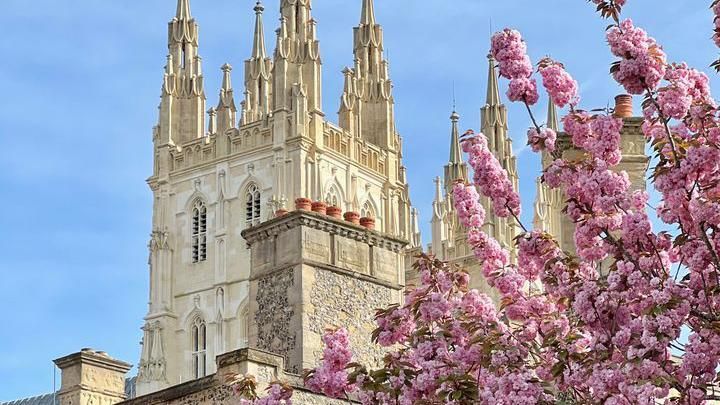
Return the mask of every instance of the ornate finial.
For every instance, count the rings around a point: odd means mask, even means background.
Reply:
[[[255,6],[253,9],[256,13],[257,14],[262,14],[264,10],[264,6],[262,5],[261,1],[257,1]]]
[[[458,121],[460,117],[458,113],[454,110],[453,111],[450,117],[450,118],[452,122],[456,122]]]
[[[226,63],[221,66],[221,70],[225,73],[228,73],[232,71],[232,66],[230,64]]]

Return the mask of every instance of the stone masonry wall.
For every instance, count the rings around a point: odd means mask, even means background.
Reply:
[[[316,270],[314,283],[310,293],[310,301],[312,305],[308,315],[310,331],[321,336],[328,327],[345,327],[349,332],[355,360],[372,367],[381,364],[384,352],[380,346],[370,343],[370,336],[375,327],[374,315],[377,309],[385,308],[393,303],[393,296],[388,288],[380,287],[376,284],[364,280],[352,278],[328,271]],[[315,350],[315,358],[319,360],[321,356],[321,350]]]

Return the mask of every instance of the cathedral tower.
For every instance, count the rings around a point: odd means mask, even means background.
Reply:
[[[372,1],[364,0],[361,7],[361,23],[355,32],[356,69],[346,70],[346,92],[356,98],[351,126],[340,106],[340,126],[327,120],[322,110],[322,84],[320,50],[310,0],[281,0],[275,52],[269,57],[263,32],[265,9],[259,1],[248,15],[248,40],[252,40],[252,51],[244,65],[244,95],[238,112],[232,78],[234,70],[228,63],[221,66],[222,83],[216,106],[208,110],[205,124],[205,92],[199,54],[198,23],[192,18],[189,0],[178,0],[176,15],[169,24],[168,54],[163,81],[158,124],[154,129],[154,168],[148,183],[153,193],[153,221],[149,246],[150,290],[148,313],[145,318],[137,391],[141,395],[215,372],[215,356],[248,345],[248,333],[255,321],[250,315],[250,253],[242,232],[273,218],[276,211],[302,196],[376,219],[376,230],[392,239],[408,241],[410,249],[417,249],[420,242],[416,211],[411,207],[399,135],[395,129],[386,61],[382,60],[382,30],[375,20]]]

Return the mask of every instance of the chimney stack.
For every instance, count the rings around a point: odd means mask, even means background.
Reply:
[[[112,358],[105,352],[85,348],[79,352],[54,360],[55,364],[61,369],[61,387],[58,393],[59,403],[77,405],[106,404],[114,404],[125,400],[125,374],[130,370],[131,365]]]
[[[629,118],[633,116],[633,100],[631,95],[626,94],[622,94],[615,97],[615,103],[614,116],[621,118]]]

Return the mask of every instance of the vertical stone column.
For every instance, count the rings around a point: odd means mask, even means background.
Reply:
[[[344,327],[349,330],[356,360],[369,364],[379,364],[384,352],[371,342],[371,334],[375,327],[374,316],[376,310],[401,301],[405,267],[404,249],[407,242],[317,213],[297,211],[242,232],[251,250],[249,347],[271,352],[283,357],[286,371],[293,374],[301,374],[303,369],[315,367],[322,353],[321,337],[328,327]]]
[[[111,358],[107,353],[90,349],[82,349],[82,351],[54,360],[55,364],[61,369],[61,387],[58,393],[59,405],[110,405],[118,403],[126,399],[125,392],[125,375],[132,366],[127,363]]]

